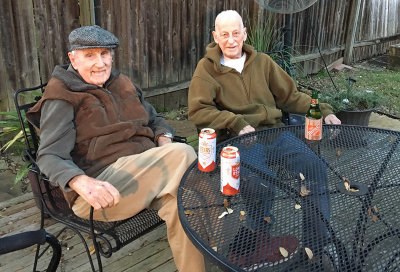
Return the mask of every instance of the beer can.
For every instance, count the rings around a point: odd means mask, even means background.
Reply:
[[[223,194],[228,195],[234,195],[239,192],[240,180],[240,154],[237,147],[227,146],[222,149],[221,155],[221,182],[220,189]]]
[[[198,166],[199,170],[206,172],[209,172],[214,170],[215,169],[216,159],[216,134],[214,129],[209,128],[206,128],[202,129],[199,135],[198,161]]]

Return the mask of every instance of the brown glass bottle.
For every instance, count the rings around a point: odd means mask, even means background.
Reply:
[[[322,115],[319,107],[318,96],[318,92],[317,90],[313,90],[312,95],[310,106],[305,119],[305,138],[309,140],[321,140],[322,138]]]

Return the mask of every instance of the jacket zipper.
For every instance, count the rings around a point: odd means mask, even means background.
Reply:
[[[237,72],[238,71],[236,71],[238,74],[241,80],[243,87],[244,88],[247,95],[248,103],[250,100],[250,94],[244,81],[242,74]]]
[[[120,113],[117,107],[116,101],[115,100],[111,92],[106,88],[102,87],[101,89],[110,97],[113,103],[115,114],[116,112],[116,116],[117,120],[118,120],[122,119],[120,117]]]

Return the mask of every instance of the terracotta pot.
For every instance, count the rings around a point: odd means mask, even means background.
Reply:
[[[341,120],[342,124],[357,125],[364,126],[368,126],[369,122],[370,116],[373,110],[371,109],[367,109],[369,110],[349,111],[341,111],[336,114],[337,117]]]

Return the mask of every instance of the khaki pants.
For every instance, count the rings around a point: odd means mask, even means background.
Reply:
[[[97,179],[109,182],[118,189],[121,195],[121,201],[117,206],[94,212],[94,220],[111,221],[126,219],[136,214],[146,208],[150,208],[157,209],[160,217],[166,222],[168,239],[174,258],[175,263],[179,271],[204,271],[204,260],[202,255],[193,245],[184,232],[178,216],[177,205],[177,190],[181,179],[184,173],[191,163],[196,159],[196,155],[193,149],[186,144],[174,143],[151,149],[139,154],[120,158],[101,173]],[[73,205],[73,211],[79,216],[85,218],[89,218],[90,206],[80,196]]]

